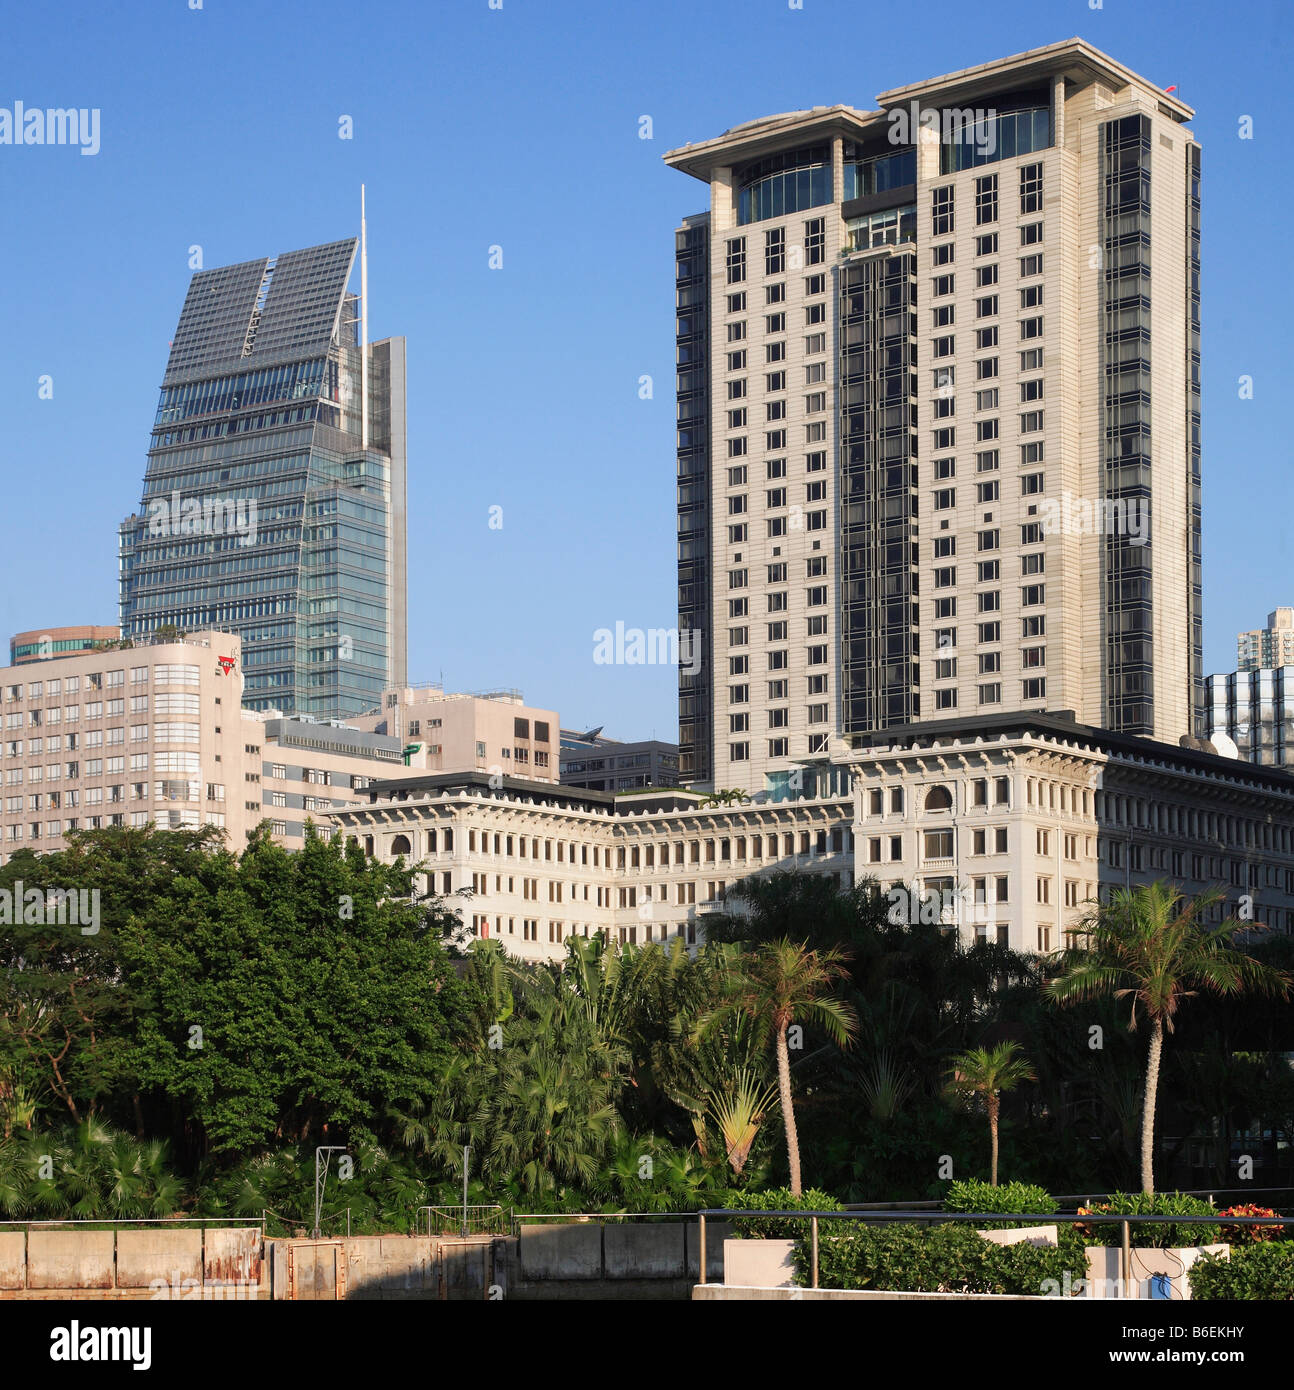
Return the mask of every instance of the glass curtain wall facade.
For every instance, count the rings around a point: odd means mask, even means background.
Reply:
[[[1140,114],[1101,125],[1101,178],[1104,297],[1104,496],[1117,506],[1150,510],[1152,490],[1151,447],[1151,168],[1151,121]],[[1154,733],[1154,614],[1151,548],[1122,531],[1109,531],[1103,540],[1102,573],[1107,727],[1120,732],[1147,734]]]
[[[841,726],[844,733],[859,733],[911,723],[920,715],[918,607],[916,381],[916,256],[908,254],[865,257],[840,269],[839,320],[841,415]]]
[[[153,429],[140,509],[120,526],[120,608],[123,635],[138,640],[205,627],[238,632],[243,640],[245,706],[340,719],[374,707],[383,689],[405,681],[405,341],[397,338],[370,345],[368,447],[363,445],[358,298],[346,290],[359,244],[352,239],[195,274],[175,334]]]

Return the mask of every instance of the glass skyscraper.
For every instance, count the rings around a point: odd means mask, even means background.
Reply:
[[[246,707],[339,719],[376,707],[382,691],[407,680],[405,340],[391,337],[368,346],[366,440],[359,298],[347,290],[360,242],[350,239],[198,273],[192,279],[171,348],[151,439],[140,510],[120,526],[120,600],[122,636],[145,640],[160,631],[220,628],[242,635]]]

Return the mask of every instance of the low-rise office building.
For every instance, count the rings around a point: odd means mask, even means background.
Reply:
[[[1211,740],[1227,739],[1234,744],[1236,755],[1247,762],[1277,766],[1284,766],[1294,761],[1294,664],[1239,670],[1233,673],[1212,675],[1206,679],[1205,736]]]
[[[556,711],[527,706],[519,689],[469,693],[446,692],[439,686],[394,688],[383,692],[380,708],[346,721],[351,727],[383,734],[419,746],[428,770],[451,773],[477,770],[499,776],[512,776],[543,782],[558,782],[560,773],[559,717]]]
[[[678,744],[653,739],[625,742],[605,737],[599,728],[584,732],[561,730],[560,780],[565,785],[613,793],[648,788],[677,786],[679,774]]]

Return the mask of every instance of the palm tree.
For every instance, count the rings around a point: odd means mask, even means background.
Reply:
[[[846,972],[842,953],[834,949],[810,951],[806,944],[782,940],[764,943],[742,959],[739,969],[727,981],[725,1001],[699,1018],[693,1038],[702,1037],[734,1015],[746,1015],[753,1023],[765,1046],[770,1035],[774,1038],[778,1071],[778,1089],[786,1136],[791,1192],[801,1194],[800,1155],[792,1098],[787,1030],[794,1021],[818,1024],[838,1045],[847,1046],[857,1032],[857,1019],[852,1008],[828,993]]]
[[[981,1047],[970,1049],[948,1059],[952,1070],[950,1088],[963,1094],[983,1096],[988,1113],[991,1141],[991,1186],[998,1186],[1000,1095],[1037,1078],[1027,1061],[1016,1056],[1019,1048],[1015,1042],[1003,1042],[987,1048]]]
[[[1182,1002],[1204,990],[1223,996],[1251,991],[1288,997],[1291,978],[1234,948],[1230,939],[1237,931],[1254,929],[1255,924],[1228,920],[1209,928],[1203,920],[1225,894],[1217,888],[1191,899],[1170,883],[1161,880],[1147,885],[1113,890],[1106,905],[1095,904],[1074,930],[1058,976],[1046,986],[1047,997],[1062,1006],[1104,995],[1130,1000],[1129,1029],[1135,1031],[1142,1015],[1151,1023],[1142,1104],[1141,1143],[1141,1179],[1144,1193],[1154,1192],[1153,1155],[1155,1106],[1165,1030],[1173,1033],[1175,1016]]]
[[[706,1114],[714,1120],[722,1135],[726,1156],[735,1176],[740,1177],[765,1116],[776,1102],[777,1091],[773,1085],[764,1083],[757,1073],[749,1068],[742,1068],[733,1079],[731,1086],[711,1094]]]

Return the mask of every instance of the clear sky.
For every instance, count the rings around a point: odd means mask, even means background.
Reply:
[[[189,277],[190,246],[212,267],[336,239],[358,231],[358,184],[368,184],[371,335],[405,334],[409,347],[410,678],[466,689],[516,685],[571,726],[603,724],[614,737],[676,736],[673,670],[593,664],[596,627],[674,627],[673,227],[706,204],[702,185],[662,165],[665,150],[766,114],[837,101],[871,109],[877,91],[1079,35],[1195,106],[1204,162],[1205,670],[1233,670],[1235,631],[1294,601],[1289,530],[1294,523],[1286,381],[1291,302],[1291,173],[1280,163],[1294,36],[1290,5],[1183,0],[1003,0],[880,7],[839,0],[569,0],[365,0],[86,0],[7,6],[0,38],[0,105],[100,108],[101,151],[0,146],[0,230],[6,285],[0,376],[4,576],[0,632],[116,619],[116,523],[137,506],[156,394]],[[52,377],[53,398],[38,399],[40,377]],[[502,269],[489,269],[489,247],[502,247]],[[1253,399],[1240,399],[1240,377],[1253,377]],[[1252,117],[1253,139],[1239,139],[1241,116]]]

